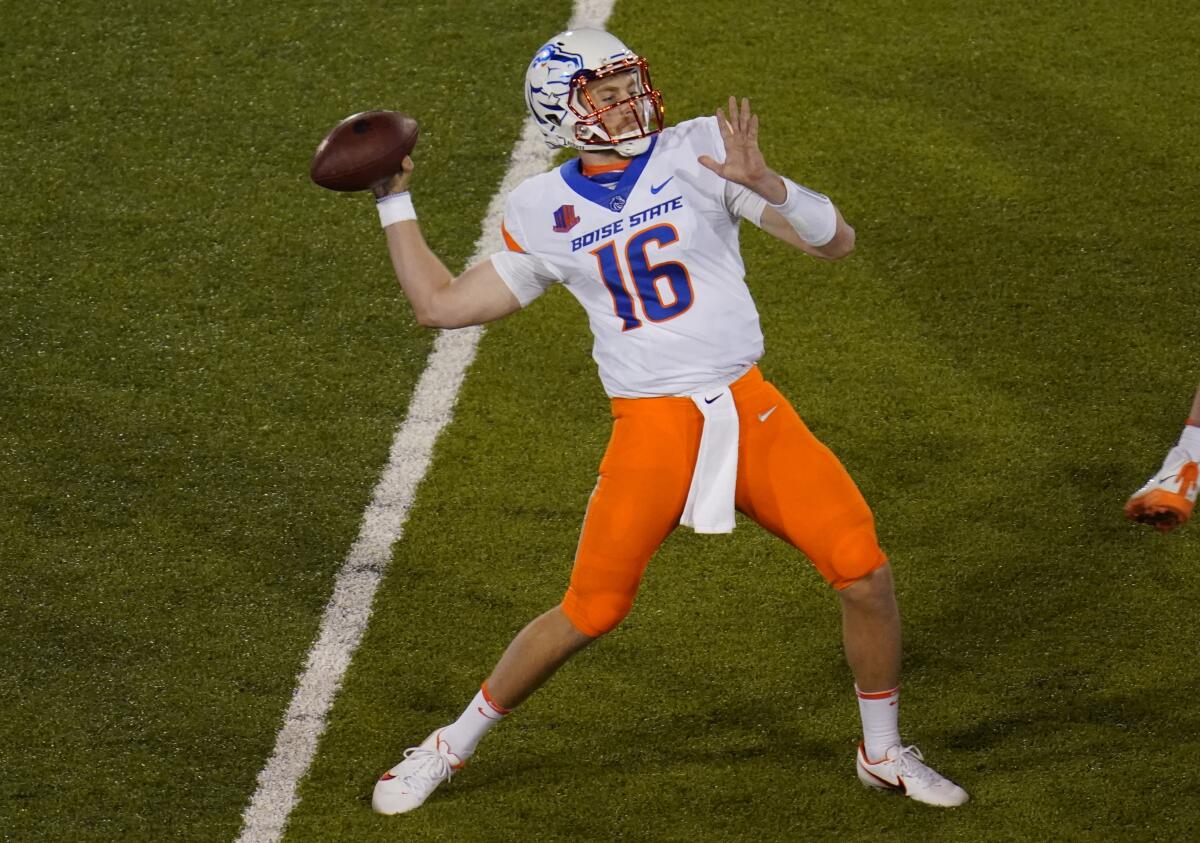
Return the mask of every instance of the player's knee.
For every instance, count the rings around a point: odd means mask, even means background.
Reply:
[[[597,638],[615,629],[629,613],[633,604],[634,594],[609,591],[590,592],[582,594],[570,588],[562,604],[564,613],[577,630],[590,637]]]
[[[845,589],[869,576],[887,563],[886,555],[879,546],[873,527],[868,525],[848,532],[834,548],[830,564],[832,570],[831,585],[840,590]]]

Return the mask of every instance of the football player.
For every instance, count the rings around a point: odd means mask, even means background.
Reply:
[[[1200,470],[1200,388],[1194,397],[1190,413],[1177,444],[1169,451],[1159,471],[1126,502],[1124,511],[1127,518],[1150,525],[1161,532],[1168,532],[1187,522],[1197,501]]]
[[[735,508],[804,553],[841,598],[845,653],[855,681],[864,734],[854,762],[861,782],[933,805],[952,806],[967,802],[968,793],[925,764],[919,749],[902,744],[898,728],[901,627],[888,560],[878,544],[871,511],[845,469],[755,365],[764,350],[758,315],[746,285],[738,241],[738,221],[747,220],[811,256],[834,261],[851,253],[856,235],[829,198],[774,173],[758,148],[759,121],[747,100],[731,100],[714,115],[664,128],[661,93],[653,87],[646,61],[606,31],[581,29],[558,34],[536,53],[526,74],[526,104],[550,146],[577,149],[580,154],[556,170],[526,180],[508,196],[501,230],[507,249],[453,277],[422,239],[408,191],[414,163],[375,192],[394,270],[420,324],[448,329],[496,320],[529,305],[552,284],[564,284],[586,309],[594,339],[593,354],[616,421],[584,522],[565,598],[521,630],[458,719],[432,733],[377,782],[372,805],[387,815],[414,810],[472,756],[481,738],[579,650],[617,626],[630,610],[648,559],[678,524],[712,534],[733,529]]]

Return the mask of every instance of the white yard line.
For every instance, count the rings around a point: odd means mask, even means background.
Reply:
[[[239,843],[274,843],[280,839],[291,812],[298,802],[297,790],[312,761],[332,703],[369,620],[375,594],[390,561],[392,545],[400,539],[418,487],[428,469],[435,440],[450,420],[461,384],[484,329],[477,327],[440,333],[411,400],[408,415],[395,434],[388,461],[364,513],[360,530],[339,572],[321,622],[318,638],[311,650],[269,760],[259,774],[257,789],[245,811]],[[503,248],[500,231],[505,196],[523,180],[546,170],[553,160],[533,122],[529,121],[512,153],[509,168],[496,195],[492,198],[471,264]],[[616,0],[577,0],[569,27],[604,26]]]

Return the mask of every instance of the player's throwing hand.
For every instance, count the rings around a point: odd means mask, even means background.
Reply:
[[[725,160],[722,164],[706,154],[698,158],[699,163],[726,179],[750,188],[775,204],[782,203],[786,196],[786,187],[781,178],[767,166],[758,144],[758,116],[752,113],[749,98],[743,98],[739,109],[736,98],[731,96],[728,103],[729,113],[727,118],[723,108],[717,107],[716,117],[725,148]]]
[[[391,194],[406,192],[411,181],[415,165],[411,156],[405,156],[401,164],[402,171],[393,175],[386,181],[374,186],[373,191],[375,196],[380,199]]]

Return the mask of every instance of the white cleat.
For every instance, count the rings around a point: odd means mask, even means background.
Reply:
[[[375,812],[388,815],[408,812],[422,805],[435,789],[465,765],[465,761],[450,751],[448,745],[440,739],[442,729],[432,732],[419,746],[407,749],[404,754],[404,760],[387,771],[376,783],[372,799],[372,807]]]
[[[949,808],[967,803],[969,796],[966,791],[925,764],[921,752],[916,747],[896,745],[888,750],[884,759],[873,763],[866,758],[864,746],[860,741],[856,764],[858,776],[864,785],[875,789],[895,791],[922,803]]]
[[[1168,454],[1159,472],[1131,497],[1124,507],[1126,518],[1150,525],[1162,532],[1167,532],[1184,523],[1190,518],[1196,502],[1200,480],[1200,467],[1195,456],[1177,445]]]

